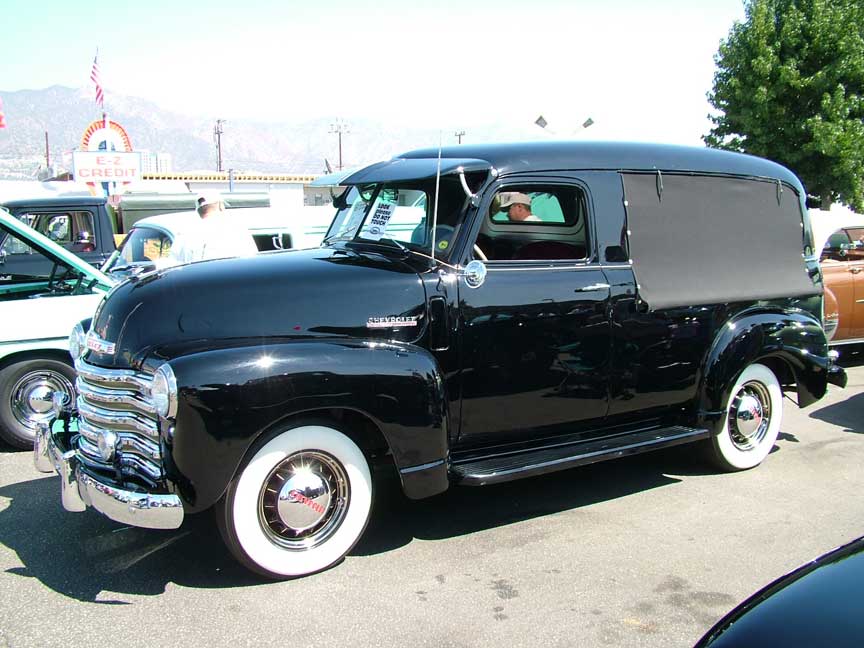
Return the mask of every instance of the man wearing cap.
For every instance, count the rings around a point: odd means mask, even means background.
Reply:
[[[258,251],[254,241],[248,230],[226,213],[221,195],[217,193],[206,193],[200,195],[197,201],[197,211],[200,218],[188,229],[182,231],[175,240],[170,251],[170,259],[175,265],[213,259],[255,255]]]
[[[541,220],[531,212],[531,198],[527,194],[519,192],[502,192],[500,195],[500,210],[507,211],[509,219],[514,222],[535,221]]]

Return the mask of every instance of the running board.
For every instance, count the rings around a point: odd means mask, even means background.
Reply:
[[[449,468],[452,481],[457,484],[478,486],[509,481],[641,453],[709,438],[709,430],[679,426],[659,428],[614,437],[519,452],[487,458],[475,458],[462,462],[454,461]]]

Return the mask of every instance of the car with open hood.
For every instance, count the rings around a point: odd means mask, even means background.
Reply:
[[[339,561],[359,539],[369,519],[375,478],[390,472],[410,499],[429,497],[455,486],[484,486],[682,444],[710,454],[721,471],[751,470],[767,458],[781,429],[784,391],[803,408],[825,395],[829,383],[845,385],[845,373],[833,363],[821,321],[823,287],[801,183],[788,169],[766,160],[717,150],[643,144],[548,142],[419,149],[347,174],[334,204],[337,211],[321,247],[192,264],[138,275],[119,285],[71,335],[80,392],[75,403],[57,409],[53,427],[40,427],[35,448],[36,466],[61,473],[61,501],[70,512],[94,508],[121,524],[174,529],[190,514],[212,509],[226,544],[240,562],[269,577],[282,578],[318,572]]]
[[[51,405],[53,392],[59,392],[71,400],[74,396],[75,373],[68,347],[68,329],[83,318],[91,316],[113,282],[96,268],[0,208],[0,232],[4,247],[0,251],[0,380],[0,438],[17,448],[32,447],[37,425],[52,415]],[[9,253],[39,261],[31,264],[6,264]]]

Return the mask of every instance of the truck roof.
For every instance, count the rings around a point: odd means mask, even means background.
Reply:
[[[104,205],[107,200],[105,197],[92,196],[57,196],[55,197],[47,197],[28,199],[22,199],[14,200],[2,203],[7,209],[13,209],[21,207],[34,208],[41,208],[63,206],[68,206],[72,207],[79,206]]]
[[[564,170],[657,170],[675,172],[695,172],[724,174],[777,179],[797,189],[803,196],[803,188],[797,177],[788,169],[777,163],[758,157],[710,148],[645,143],[545,141],[533,142],[447,146],[441,149],[441,157],[481,160],[487,161],[502,174],[537,171]],[[438,148],[426,148],[403,153],[394,159],[434,159],[438,157]]]

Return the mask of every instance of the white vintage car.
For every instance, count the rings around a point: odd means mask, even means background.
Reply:
[[[74,394],[75,375],[68,347],[68,335],[75,324],[93,315],[97,306],[114,282],[100,271],[15,218],[4,209],[0,209],[0,332],[0,438],[14,447],[24,449],[32,447],[37,424],[50,418],[53,393],[59,391],[71,398]],[[30,254],[48,258],[52,263],[50,274],[14,274],[4,271],[5,260],[9,254]]]
[[[102,271],[115,279],[122,279],[132,275],[171,265],[170,250],[177,237],[193,230],[200,217],[193,211],[150,216],[137,221],[115,251],[102,266]],[[333,207],[307,207],[289,214],[275,208],[238,208],[229,210],[228,214],[246,227],[261,252],[294,248],[318,247],[333,217]]]

